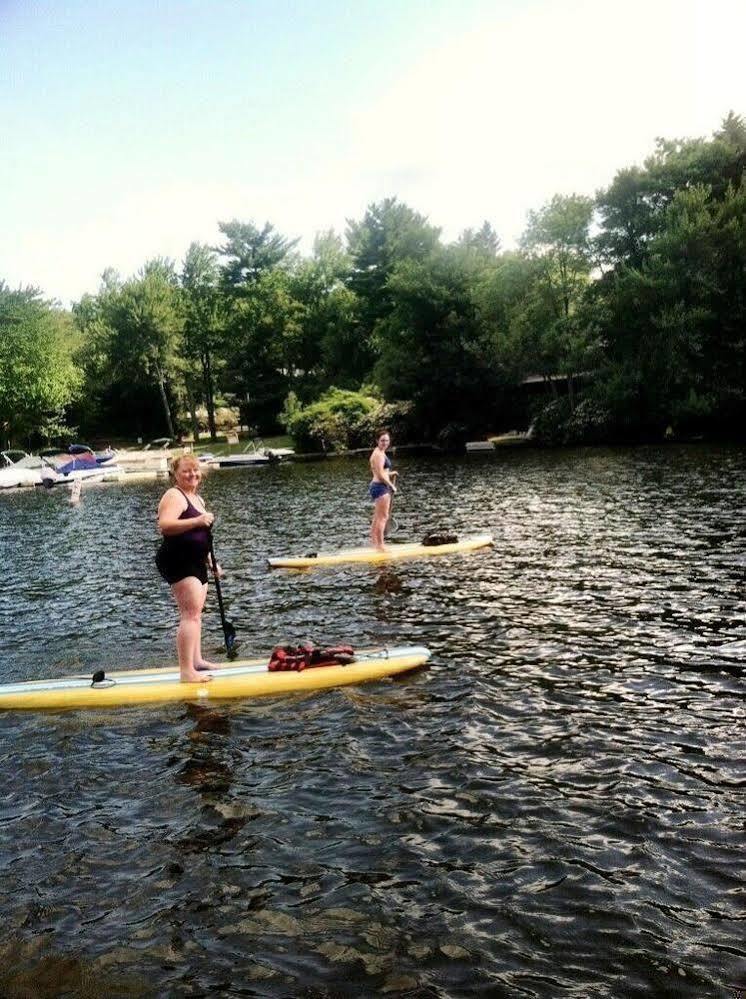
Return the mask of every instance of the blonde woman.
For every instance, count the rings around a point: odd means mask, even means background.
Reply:
[[[158,526],[163,538],[156,557],[156,564],[160,573],[169,584],[179,611],[179,621],[176,640],[181,682],[206,682],[212,679],[209,670],[215,667],[203,658],[201,647],[201,617],[207,594],[208,562],[210,547],[210,532],[215,516],[207,510],[199,492],[203,472],[194,455],[185,454],[173,460],[170,476],[174,485],[165,492],[158,506]],[[216,566],[217,575],[221,577],[222,571]]]

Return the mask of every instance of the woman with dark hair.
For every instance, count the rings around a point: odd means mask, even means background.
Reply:
[[[376,446],[370,456],[369,460],[372,476],[372,480],[369,486],[369,494],[374,503],[374,508],[370,534],[372,546],[379,551],[385,551],[384,537],[385,529],[389,518],[392,495],[396,492],[395,479],[399,473],[392,470],[391,460],[386,452],[391,442],[390,435],[387,430],[382,430],[377,433],[376,440]]]
[[[181,682],[205,682],[213,679],[208,671],[215,666],[203,659],[201,648],[201,617],[207,594],[208,562],[210,551],[210,531],[215,516],[206,510],[204,502],[198,493],[203,474],[200,464],[193,455],[186,454],[174,459],[169,475],[174,485],[165,492],[158,507],[158,524],[163,540],[156,556],[156,564],[162,576],[169,584],[179,611],[179,622],[176,639]],[[212,570],[220,577],[223,570],[216,564]]]

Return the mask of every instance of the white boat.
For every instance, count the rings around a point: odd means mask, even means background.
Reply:
[[[69,447],[67,453],[52,450],[40,453],[43,463],[40,474],[41,484],[48,488],[62,484],[70,484],[77,481],[100,480],[115,478],[121,473],[121,469],[114,461],[114,453],[109,449],[100,456],[96,455],[89,446],[74,444]]]
[[[158,438],[137,449],[119,449],[116,453],[117,462],[125,472],[168,472],[168,460],[184,453],[184,448],[180,447],[172,448],[172,440],[168,438]]]
[[[280,461],[289,458],[295,454],[294,450],[290,448],[267,448],[261,440],[253,440],[248,443],[243,452],[214,457],[213,459],[221,468],[262,465]]]
[[[270,459],[268,456],[259,454],[235,454],[231,455],[219,456],[214,459],[219,468],[263,466],[270,464]]]
[[[264,452],[270,457],[270,460],[279,461],[287,460],[291,458],[296,454],[293,448],[264,448]]]
[[[115,460],[116,454],[111,451],[97,455],[85,445],[72,445],[67,453],[54,449],[47,450],[38,455],[31,455],[21,450],[9,450],[0,453],[4,465],[0,469],[0,489],[41,486],[50,488],[55,485],[72,483],[79,480],[95,480],[116,479],[123,473]]]
[[[102,466],[109,467],[117,465],[117,451],[109,447],[102,452],[96,452],[95,456],[98,464]]]
[[[259,448],[253,439],[244,449],[243,453],[237,453],[215,456],[213,460],[217,463],[220,468],[237,467],[248,467],[266,465],[270,463],[271,459],[265,452],[263,447]]]
[[[38,455],[31,455],[24,451],[16,450],[0,451],[1,465],[0,470],[0,489],[16,488],[27,486],[36,486],[41,484],[41,472],[44,460]]]

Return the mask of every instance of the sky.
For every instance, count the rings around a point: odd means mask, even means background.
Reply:
[[[153,256],[167,256],[180,264],[191,241],[220,244],[219,220],[268,221],[310,253],[315,232],[332,228],[343,234],[347,219],[360,219],[369,203],[395,195],[441,228],[445,241],[488,219],[507,247],[516,244],[528,216],[557,193],[594,195],[623,167],[642,163],[657,139],[710,135],[730,109],[746,116],[746,77],[742,57],[746,6],[739,0],[410,0],[0,0],[0,279],[11,287],[33,285],[65,305],[97,290],[105,267],[129,277]]]

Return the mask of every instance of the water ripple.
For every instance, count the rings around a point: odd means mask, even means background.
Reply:
[[[263,654],[279,639],[353,640],[356,644],[425,643],[434,650],[430,668],[388,683],[208,708],[176,705],[109,712],[2,716],[0,830],[3,994],[127,995],[326,996],[728,996],[746,981],[743,908],[744,674],[746,587],[746,453],[738,448],[654,448],[507,453],[488,460],[402,459],[397,514],[403,536],[416,538],[435,526],[495,532],[497,547],[474,556],[293,574],[267,572],[266,555],[359,544],[368,529],[364,462],[341,461],[221,473],[208,481],[228,607],[247,653]],[[159,484],[89,488],[75,509],[57,492],[0,496],[0,551],[9,585],[0,592],[0,661],[3,680],[171,662],[175,613],[152,565]],[[206,622],[208,645],[220,643],[214,611]]]

